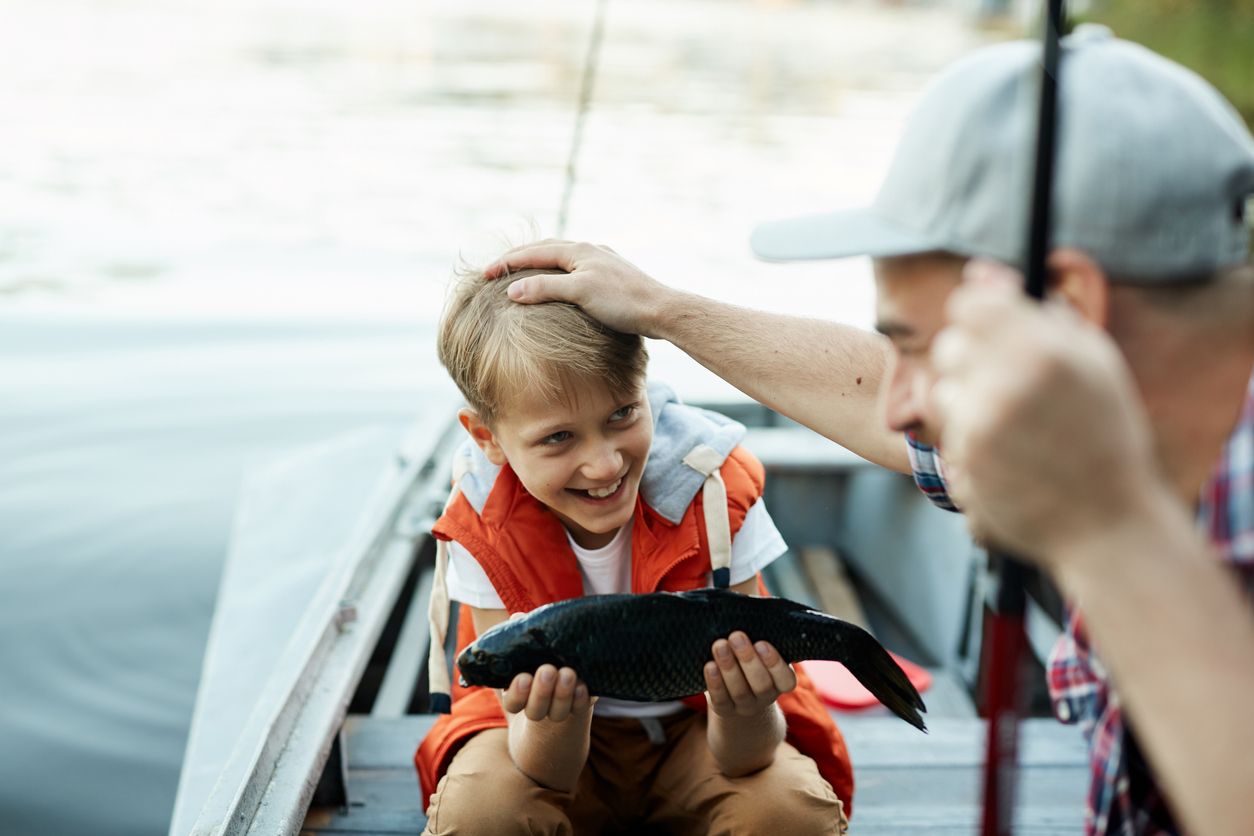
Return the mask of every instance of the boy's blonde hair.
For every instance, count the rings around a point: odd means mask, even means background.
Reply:
[[[441,319],[438,340],[438,355],[470,406],[490,425],[520,392],[533,392],[546,399],[565,399],[573,383],[592,382],[606,386],[615,395],[632,392],[644,379],[648,357],[642,338],[611,330],[568,303],[517,304],[509,300],[506,292],[511,280],[547,271],[527,270],[502,279],[486,280],[482,271],[462,264],[455,271],[454,282]]]

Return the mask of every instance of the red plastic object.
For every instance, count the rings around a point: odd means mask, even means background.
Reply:
[[[857,710],[879,705],[879,701],[859,683],[843,664],[833,661],[809,660],[800,663],[806,674],[811,678],[820,697],[830,706],[844,710]],[[919,693],[925,692],[932,683],[932,675],[925,669],[894,653],[890,653]]]

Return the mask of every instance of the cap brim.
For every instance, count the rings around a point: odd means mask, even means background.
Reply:
[[[750,245],[757,257],[770,261],[819,260],[859,256],[883,257],[921,253],[945,248],[942,242],[929,240],[886,223],[866,208],[807,216],[761,224],[752,233]]]

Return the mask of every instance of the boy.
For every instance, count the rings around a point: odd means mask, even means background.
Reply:
[[[756,573],[786,550],[761,501],[762,466],[738,444],[745,428],[722,416],[682,405],[666,387],[644,385],[647,355],[641,338],[608,330],[569,304],[514,306],[506,296],[507,285],[463,270],[444,313],[439,336],[439,356],[469,403],[458,415],[470,437],[456,456],[454,495],[433,530],[448,558],[440,557],[433,597],[433,660],[444,675],[441,646],[448,596],[462,603],[457,648],[513,614],[577,595],[691,589],[720,584],[747,594],[764,592]],[[804,675],[793,671],[770,646],[738,632],[713,644],[703,696],[663,704],[591,698],[574,670],[549,666],[517,676],[506,691],[455,687],[451,714],[439,718],[414,755],[425,799],[430,798],[428,833],[601,833],[651,828],[694,833],[844,833],[853,778],[843,740]],[[448,559],[447,592],[441,567]]]

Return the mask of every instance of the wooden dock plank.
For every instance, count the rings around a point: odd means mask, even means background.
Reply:
[[[855,827],[857,834],[969,834],[975,831],[979,815],[984,722],[976,718],[938,718],[926,736],[895,718],[841,717],[841,724],[856,768]],[[346,727],[350,806],[346,809],[311,809],[302,832],[307,836],[416,834],[425,825],[417,779],[410,760],[416,745],[434,720],[430,715],[389,718],[350,717]],[[1088,771],[1085,745],[1077,730],[1048,719],[1030,719],[1022,722],[1020,787],[1016,812],[1016,832],[1033,836],[1074,833],[1080,830]]]
[[[348,809],[332,808],[310,809],[301,832],[303,836],[322,836],[326,834],[353,834],[360,836],[367,834],[407,834],[413,836],[421,832],[426,823],[417,776],[412,766],[399,769],[385,769],[349,770],[349,805]]]
[[[794,550],[790,549],[764,569],[762,573],[766,586],[772,595],[783,597],[812,608],[820,608],[820,604],[805,576],[798,553]]]
[[[851,756],[857,768],[929,767],[934,766],[977,767],[983,765],[985,721],[978,718],[940,718],[930,725],[928,733],[924,734],[895,718],[841,718],[839,722],[848,744]],[[1088,761],[1086,745],[1077,727],[1063,725],[1052,719],[1028,718],[1020,722],[1020,763],[1025,766],[1051,768],[1084,767]]]
[[[830,547],[810,545],[798,549],[801,564],[810,583],[817,593],[823,611],[869,630],[869,623],[858,595],[837,552]]]
[[[412,757],[418,745],[435,721],[437,715],[425,714],[383,718],[361,715],[351,715],[345,723],[345,734],[349,769],[366,769],[411,768]]]

